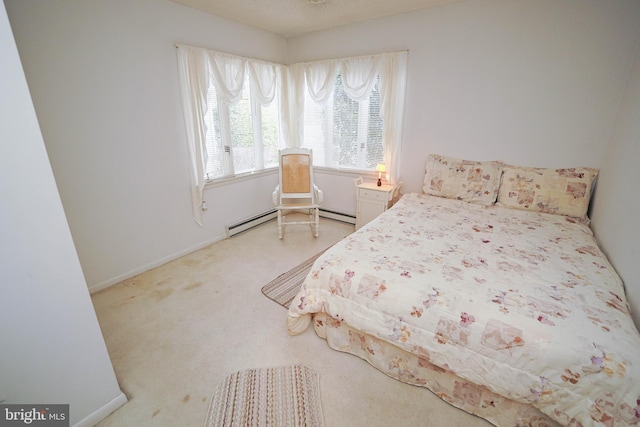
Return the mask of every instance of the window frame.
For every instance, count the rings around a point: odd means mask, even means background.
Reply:
[[[303,123],[304,133],[302,145],[307,148],[318,149],[321,145],[323,156],[314,155],[314,168],[321,168],[342,171],[353,171],[361,174],[365,172],[375,172],[376,164],[384,162],[384,143],[380,141],[381,155],[371,167],[366,167],[368,150],[372,120],[370,113],[373,90],[366,99],[358,101],[349,96],[341,83],[341,90],[353,103],[357,103],[357,119],[355,123],[356,133],[356,148],[351,152],[357,166],[340,165],[340,157],[336,161],[333,157],[333,150],[341,144],[335,142],[337,129],[336,116],[336,101],[335,96],[338,85],[338,80],[342,81],[342,69],[338,66],[335,70],[335,77],[331,93],[325,103],[318,103],[313,100],[306,85],[304,87],[304,95]],[[307,113],[311,111],[308,103],[314,103],[314,107],[321,108],[326,121],[317,127],[324,129],[324,139],[322,143],[310,142],[307,130]],[[379,73],[376,74],[374,86],[379,98]],[[379,131],[381,135],[384,131],[384,124],[382,119],[379,115]],[[318,159],[323,159],[322,164],[318,164]]]
[[[245,90],[245,85],[249,85],[247,92],[250,110],[251,130],[254,168],[248,171],[236,172],[237,166],[234,159],[233,133],[231,119],[231,110],[233,106],[220,97],[213,81],[209,79],[207,91],[207,99],[210,95],[208,91],[215,91],[216,102],[220,135],[223,153],[219,153],[225,171],[224,175],[210,176],[210,170],[205,167],[203,171],[206,186],[216,182],[220,182],[232,180],[237,177],[250,176],[257,176],[259,172],[270,169],[276,169],[277,165],[265,167],[264,156],[264,126],[262,109],[274,103],[279,114],[280,97],[276,95],[270,104],[262,104],[255,93],[256,89],[248,72],[245,71],[241,92]],[[216,121],[212,114],[210,122],[206,122],[205,141],[212,132],[213,144],[205,144],[208,158],[217,153],[208,152],[210,146],[214,151],[216,147],[215,135],[216,131],[215,127]],[[281,138],[280,119],[278,115],[276,122],[278,133],[279,147]]]

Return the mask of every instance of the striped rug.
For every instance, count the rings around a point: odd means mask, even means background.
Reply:
[[[289,271],[280,275],[262,288],[262,293],[269,298],[288,309],[293,299],[299,291],[302,283],[306,277],[316,259],[322,255],[327,250],[325,249],[311,258],[298,265]]]
[[[266,426],[279,427],[324,427],[320,397],[319,374],[310,368],[302,365],[294,365],[283,367],[245,370],[234,373],[223,380],[218,384],[211,399],[205,427],[246,427],[251,426],[262,427]]]

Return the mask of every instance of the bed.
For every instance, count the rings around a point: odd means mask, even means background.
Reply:
[[[526,168],[495,162],[474,162],[430,154],[426,167],[423,192],[406,194],[390,209],[319,256],[290,307],[287,318],[289,334],[296,335],[311,326],[333,349],[357,355],[390,376],[407,383],[424,386],[452,405],[484,418],[497,426],[617,426],[640,425],[640,336],[631,318],[621,280],[598,246],[588,224],[587,209],[597,171],[589,168],[555,169]]]

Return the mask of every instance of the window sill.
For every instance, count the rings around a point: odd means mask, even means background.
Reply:
[[[362,177],[373,178],[377,179],[377,172],[370,170],[346,169],[340,169],[325,167],[320,167],[314,166],[314,171],[319,172],[325,174],[341,176],[350,176],[354,178]]]
[[[273,175],[277,175],[278,169],[277,167],[271,167],[263,170],[248,172],[227,177],[207,181],[205,185],[205,189],[221,187],[239,182],[250,180],[261,177],[266,176]]]

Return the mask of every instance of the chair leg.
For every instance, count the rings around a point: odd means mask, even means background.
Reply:
[[[277,213],[278,229],[278,233],[279,239],[282,239],[283,237],[284,231],[283,220],[281,210],[278,209]]]
[[[319,235],[319,209],[317,208],[315,208],[315,221],[314,219],[315,226],[314,233],[314,237],[318,237]]]

